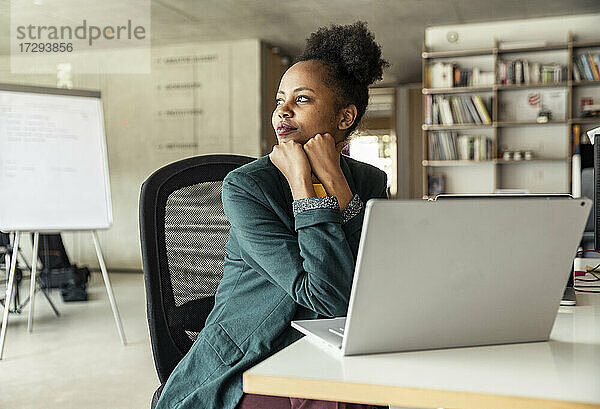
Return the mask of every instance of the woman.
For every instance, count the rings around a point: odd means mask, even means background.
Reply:
[[[157,408],[222,408],[226,409],[273,408],[313,408],[342,407],[339,403],[242,394],[242,372],[302,337],[289,323],[293,320],[346,315],[364,212],[363,205],[368,199],[386,197],[386,174],[374,167],[340,155],[345,140],[357,126],[366,109],[368,101],[368,86],[380,77],[387,62],[381,59],[381,51],[363,22],[351,25],[322,28],[309,37],[303,56],[282,76],[272,120],[279,141],[271,153],[230,173],[223,182],[223,201],[225,212],[231,225],[223,276],[215,297],[215,306],[192,348],[173,371],[162,392]]]

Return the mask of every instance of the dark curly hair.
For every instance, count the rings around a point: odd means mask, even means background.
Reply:
[[[357,116],[353,124],[346,132],[346,136],[350,135],[357,127],[365,112],[368,104],[368,86],[378,80],[382,79],[383,69],[389,66],[388,62],[381,58],[381,48],[375,41],[374,36],[368,31],[366,22],[359,21],[350,25],[337,25],[333,24],[329,27],[321,27],[307,39],[305,50],[301,56],[297,58],[296,62],[312,60],[318,60],[324,63],[327,73],[326,81],[336,95],[336,111],[353,104],[357,107]]]

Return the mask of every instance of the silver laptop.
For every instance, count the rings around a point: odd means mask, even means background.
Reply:
[[[592,204],[590,199],[533,199],[524,199],[449,201],[410,201],[370,200],[367,204],[347,317],[319,320],[292,321],[292,326],[317,343],[341,355],[350,355],[524,342],[548,340],[560,302],[566,280]]]
[[[501,194],[441,194],[436,196],[434,200],[461,199],[471,200],[474,199],[491,199],[493,200],[514,198],[523,199],[539,198],[552,199],[563,197],[572,198],[572,195],[564,193],[545,193],[541,194],[537,193],[531,194],[532,193],[523,194],[503,193]],[[564,289],[560,305],[571,306],[576,305],[576,295],[574,287],[574,276],[571,274]],[[590,230],[589,226],[593,226],[593,218],[590,214],[588,217],[587,225],[584,230]]]

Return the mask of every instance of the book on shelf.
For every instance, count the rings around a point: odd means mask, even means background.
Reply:
[[[575,57],[574,62],[574,67],[573,71],[574,79],[577,81],[583,80],[588,81],[600,81],[600,72],[599,68],[600,64],[600,54],[592,54],[588,52]]]
[[[429,136],[429,160],[468,160],[481,161],[493,159],[492,150],[492,140],[486,136],[478,135],[460,135],[456,132],[432,132]]]
[[[490,124],[491,123],[491,119],[488,113],[488,111],[482,99],[479,95],[471,96],[474,103],[482,123],[486,124]]]
[[[460,105],[458,98],[454,97],[450,100],[452,104],[452,111],[454,123],[462,124],[466,122],[467,122],[465,118],[463,118],[461,110],[461,108],[462,102]]]
[[[526,84],[530,84],[531,82],[531,72],[529,66],[529,64],[527,60],[525,60],[524,59],[522,68],[523,82]]]
[[[483,101],[480,95],[464,96],[449,96],[434,95],[436,96],[426,95],[426,109],[425,120],[427,125],[444,124],[442,125],[465,124],[491,124],[491,118],[487,107],[488,103]]]
[[[556,64],[549,64],[531,63],[526,60],[519,59],[514,61],[498,61],[497,66],[497,83],[502,85],[519,84],[546,84],[566,81],[568,69],[566,65]]]
[[[433,109],[432,105],[433,103],[431,94],[426,94],[425,99],[425,123],[427,124],[431,124],[433,120],[432,116],[433,114]]]
[[[582,80],[579,69],[577,65],[577,63],[576,58],[573,64],[573,79],[576,81],[580,81]]]
[[[600,80],[600,74],[598,68],[598,66],[595,61],[594,57],[590,54],[588,54],[590,53],[586,54],[590,69],[592,73],[593,79],[597,81]]]
[[[456,66],[454,68],[454,76],[453,87],[459,87],[488,86],[493,85],[493,72],[482,72],[478,67],[470,68],[463,68]]]
[[[481,119],[474,104],[472,99],[468,96],[462,96],[460,97],[463,102],[462,106],[466,107],[469,113],[472,118],[475,118],[477,123],[481,123]]]
[[[448,99],[441,97],[437,97],[438,101],[439,100],[438,104],[440,107],[440,112],[439,119],[445,124],[455,124],[454,120],[455,116],[452,113],[449,101]]]
[[[433,88],[471,87],[476,86],[489,86],[493,85],[493,72],[487,72],[481,71],[478,67],[470,68],[465,68],[453,63],[444,63],[438,62],[427,67],[427,75],[429,86]]]

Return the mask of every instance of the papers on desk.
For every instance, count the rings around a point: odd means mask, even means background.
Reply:
[[[600,293],[600,258],[584,258],[576,257],[573,265],[574,273],[574,289],[577,291],[596,292]]]
[[[587,271],[584,275],[580,275],[575,277],[574,286],[575,291],[589,291],[600,292],[600,271],[591,272]]]

